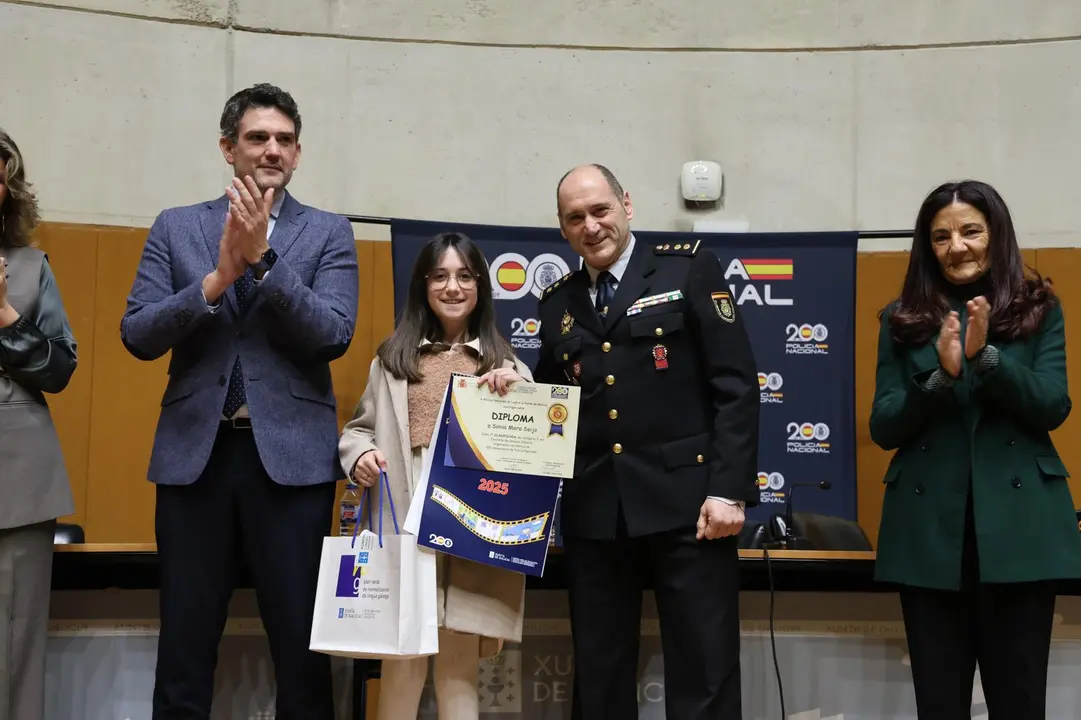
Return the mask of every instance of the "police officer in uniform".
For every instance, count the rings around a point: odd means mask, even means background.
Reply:
[[[561,231],[585,264],[547,288],[539,303],[542,343],[535,378],[538,382],[580,385],[581,403],[574,478],[564,484],[561,513],[575,659],[575,717],[584,720],[622,720],[637,717],[637,675],[642,593],[647,582],[655,590],[664,656],[666,717],[681,720],[735,720],[741,718],[738,543],[746,506],[755,504],[759,400],[756,365],[741,317],[729,293],[718,258],[695,242],[653,245],[635,239],[628,226],[633,214],[630,197],[607,168],[590,164],[567,172],[556,190]]]

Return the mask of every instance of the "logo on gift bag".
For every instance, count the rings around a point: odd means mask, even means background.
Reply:
[[[358,537],[353,552],[340,557],[338,574],[335,593],[335,597],[359,597],[363,578],[370,560],[372,536],[366,533]]]

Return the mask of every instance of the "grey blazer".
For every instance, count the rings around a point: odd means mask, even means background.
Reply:
[[[44,252],[34,248],[0,248],[0,256],[7,260],[8,301],[21,317],[13,324],[0,330],[0,529],[8,529],[59,518],[74,512],[74,503],[62,451],[44,393],[58,393],[68,385],[77,365],[77,346],[63,306],[58,288]]]
[[[280,259],[253,290],[247,310],[241,315],[232,286],[215,313],[207,305],[200,286],[204,277],[215,268],[228,202],[226,198],[163,211],[152,225],[121,323],[121,338],[128,351],[139,360],[155,360],[171,350],[168,383],[163,395],[147,477],[151,482],[169,485],[191,484],[200,476],[208,460],[219,426],[230,374],[237,354],[242,360],[248,408],[261,461],[270,477],[280,485],[297,486],[333,482],[344,477],[337,458],[338,423],[329,363],[346,352],[354,334],[359,288],[356,247],[350,223],[341,216],[304,206],[287,193],[269,243]]]

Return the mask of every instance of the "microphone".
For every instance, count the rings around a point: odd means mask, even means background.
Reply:
[[[793,498],[796,487],[812,487],[825,491],[832,489],[832,483],[826,479],[818,482],[793,483],[786,497],[784,516],[774,515],[770,522],[770,531],[774,538],[781,540],[783,549],[792,550],[811,550],[815,549],[812,543],[806,538],[794,535],[793,510]]]

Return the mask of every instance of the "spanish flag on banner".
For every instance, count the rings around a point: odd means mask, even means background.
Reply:
[[[792,259],[741,259],[743,265],[751,280],[793,280],[794,265]]]

